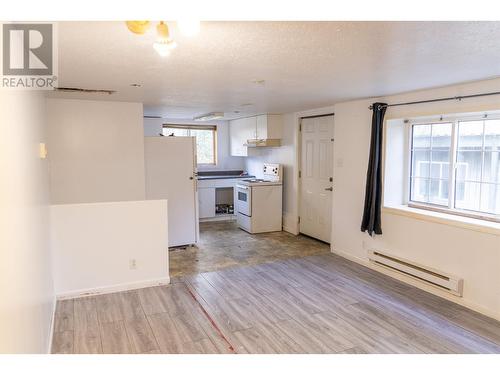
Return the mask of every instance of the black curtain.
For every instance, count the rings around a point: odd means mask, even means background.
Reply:
[[[372,125],[370,151],[366,182],[365,200],[363,216],[361,227],[361,232],[367,232],[371,237],[374,233],[379,235],[382,234],[381,223],[381,207],[382,185],[382,177],[381,173],[382,163],[382,153],[383,121],[387,106],[385,103],[373,103]]]

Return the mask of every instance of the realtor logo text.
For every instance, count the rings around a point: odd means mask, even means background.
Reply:
[[[56,81],[55,70],[56,56],[55,52],[54,33],[54,25],[46,23],[7,23],[2,25],[2,72],[1,87],[5,88],[31,90],[52,90]]]

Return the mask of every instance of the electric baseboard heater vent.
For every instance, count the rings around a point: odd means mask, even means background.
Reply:
[[[447,291],[455,295],[462,296],[463,290],[463,279],[461,278],[438,271],[425,266],[419,265],[407,260],[375,250],[368,250],[368,257],[371,262],[375,264],[420,280],[439,288]]]

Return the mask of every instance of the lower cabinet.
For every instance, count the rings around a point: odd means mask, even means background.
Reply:
[[[230,206],[233,206],[233,211],[235,202],[234,195],[236,190],[235,186],[239,180],[237,179],[207,179],[203,180],[198,180],[198,203],[199,219],[211,219],[224,220],[235,216],[231,211]],[[217,213],[217,206],[219,206],[219,213]],[[228,210],[228,212],[224,212],[224,208]]]
[[[215,198],[216,196],[214,187],[210,187],[206,188],[198,188],[199,212],[199,219],[205,218],[216,217],[215,204]]]

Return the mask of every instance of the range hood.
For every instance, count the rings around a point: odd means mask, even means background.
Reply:
[[[281,140],[279,139],[248,139],[246,144],[243,145],[250,148],[267,147],[280,147],[281,145]]]

